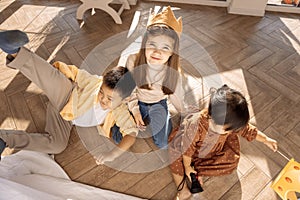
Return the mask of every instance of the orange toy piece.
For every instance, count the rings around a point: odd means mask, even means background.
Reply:
[[[285,4],[292,4],[298,6],[299,4],[299,0],[283,0],[281,1]]]
[[[297,162],[292,158],[287,164],[277,177],[273,182],[271,186],[280,197],[284,200],[297,200],[296,192],[300,193],[300,164]]]

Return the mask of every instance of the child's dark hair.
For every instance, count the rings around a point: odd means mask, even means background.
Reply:
[[[130,72],[129,72],[127,68],[120,66],[116,67],[115,67],[107,72],[105,74],[103,77],[103,84],[104,84],[109,88],[114,90],[117,91],[122,98],[123,99],[127,97],[131,94],[133,90],[136,86],[132,76]]]
[[[179,51],[179,38],[177,33],[171,28],[163,24],[154,24],[156,25],[149,26],[146,31],[143,38],[141,48],[138,54],[137,53],[137,58],[135,62],[135,67],[142,66],[147,64],[145,53],[146,43],[149,37],[164,35],[168,36],[174,39],[174,48],[173,53],[170,57],[167,64],[168,68],[167,69],[166,75],[163,81],[162,90],[165,94],[169,95],[174,93],[179,75],[180,74],[177,73],[181,71],[179,57],[178,53]],[[137,83],[137,86],[144,89],[150,89],[149,84],[145,84],[146,76],[146,68],[144,67],[139,70],[134,70],[134,77]]]
[[[226,85],[224,85],[215,91],[211,96],[208,109],[208,114],[213,120],[215,124],[222,125],[226,125],[230,126],[225,131],[232,130],[236,130],[240,128],[245,127],[249,121],[249,112],[246,100],[244,96],[239,92],[235,90],[230,88]]]

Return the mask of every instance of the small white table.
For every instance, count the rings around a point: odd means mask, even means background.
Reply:
[[[100,9],[108,13],[114,20],[116,24],[122,24],[122,20],[121,20],[120,16],[124,9],[130,9],[129,3],[128,0],[118,0],[120,1],[122,5],[118,12],[108,5],[114,0],[81,0],[81,1],[83,4],[79,6],[77,10],[76,17],[77,19],[82,20],[83,18],[83,16],[86,10],[93,9]]]

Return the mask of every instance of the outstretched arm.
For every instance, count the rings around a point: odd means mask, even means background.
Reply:
[[[275,152],[276,152],[278,147],[277,146],[277,141],[271,138],[270,138],[260,131],[254,126],[249,123],[241,130],[240,135],[249,141],[251,141],[255,139],[260,142],[264,143],[266,145]]]
[[[134,143],[136,139],[136,136],[135,138],[136,133],[132,133],[132,134],[125,135],[122,139],[120,143],[112,150],[108,152],[106,152],[102,154],[97,157],[95,157],[97,165],[104,164],[104,162],[109,162],[114,160],[130,148]]]
[[[277,141],[267,136],[263,133],[260,131],[258,131],[258,132],[255,139],[260,142],[264,143],[266,145],[275,152],[276,152],[278,148],[277,143]]]

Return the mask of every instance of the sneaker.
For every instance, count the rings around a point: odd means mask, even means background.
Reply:
[[[22,46],[23,46],[30,41],[29,40],[27,34],[19,30],[7,30],[9,31],[4,31],[0,32],[0,49],[2,49],[5,53],[10,54],[14,54],[18,52]]]
[[[0,137],[0,161],[1,159],[1,155],[5,148],[6,148],[6,144]]]

